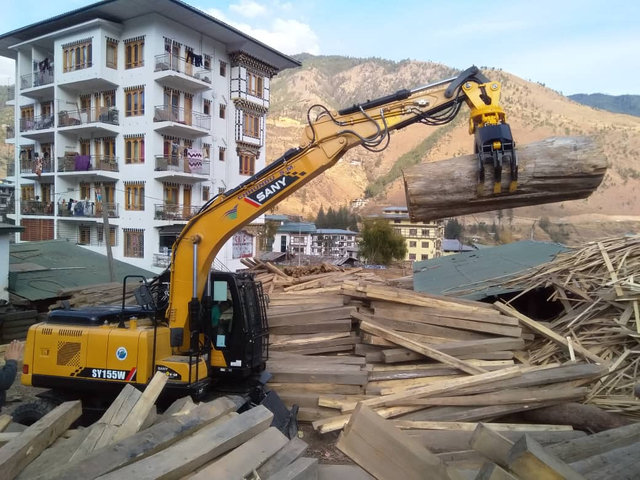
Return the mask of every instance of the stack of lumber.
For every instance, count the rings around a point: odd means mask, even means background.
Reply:
[[[24,339],[30,326],[38,322],[38,312],[35,310],[30,310],[16,311],[10,311],[0,314],[0,342],[7,343],[13,340],[19,340]]]
[[[82,287],[75,287],[62,289],[57,292],[57,296],[61,299],[50,305],[49,310],[64,308],[64,302],[68,302],[69,307],[78,308],[100,305],[121,305],[123,290],[123,283],[114,282],[112,283],[100,284]],[[140,285],[136,282],[127,282],[126,292],[126,305],[136,304],[136,300],[132,291]]]
[[[608,366],[610,372],[593,386],[586,401],[607,410],[640,419],[640,403],[633,393],[633,388],[640,365],[640,284],[638,280],[640,269],[640,237],[625,236],[587,244],[582,248],[561,254],[553,261],[540,267],[536,271],[512,280],[508,284],[524,288],[523,294],[544,287],[554,289],[549,301],[560,302],[563,312],[547,326],[556,335],[549,335],[549,331],[540,331],[540,336],[529,348],[523,360],[533,365],[542,365],[570,360],[576,355],[585,357],[588,361],[601,363]],[[525,324],[532,321],[522,315],[518,315],[519,320]],[[515,312],[507,306],[498,305],[501,311]]]
[[[414,479],[458,480],[465,479],[488,480],[549,480],[553,479],[580,480],[588,479],[593,480],[634,479],[640,477],[640,463],[636,459],[640,449],[640,424],[629,425],[590,436],[557,425],[553,431],[543,432],[538,425],[481,424],[466,424],[457,444],[458,450],[451,453],[437,453],[403,426],[382,418],[364,405],[359,405],[338,441],[337,447],[365,470],[379,480]],[[435,448],[442,443],[434,443]]]
[[[308,445],[298,438],[290,440],[271,425],[274,415],[262,405],[237,414],[237,410],[245,403],[240,397],[227,396],[196,405],[187,397],[178,400],[161,415],[157,415],[155,403],[167,380],[165,375],[157,373],[143,393],[128,384],[97,423],[83,429],[69,429],[82,413],[81,401],[66,402],[20,433],[3,434],[5,443],[0,449],[0,479],[76,480],[167,479],[199,479],[241,480],[247,477],[277,480],[318,479],[318,460],[302,457]]]

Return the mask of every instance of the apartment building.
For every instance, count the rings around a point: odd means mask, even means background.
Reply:
[[[314,223],[298,222],[288,222],[278,227],[272,249],[275,252],[286,252],[294,254],[335,257],[357,256],[358,247],[356,238],[358,233],[353,231],[338,229],[317,229]]]
[[[408,210],[406,207],[397,207],[387,207],[383,209],[382,215],[374,215],[369,217],[381,217],[387,219],[400,234],[404,237],[407,248],[407,253],[405,260],[410,262],[436,258],[442,256],[442,242],[444,235],[444,225],[442,221],[430,222],[412,222],[409,217]]]
[[[107,240],[111,243],[114,257],[146,269],[159,271],[168,265],[171,246],[186,223],[207,201],[245,181],[265,165],[265,122],[269,107],[271,78],[283,69],[299,66],[298,62],[179,0],[115,0],[100,2],[0,36],[0,55],[16,60],[15,133],[7,142],[15,144],[15,166],[9,179],[16,184],[15,222],[26,229],[20,236],[21,241],[64,239],[105,254]],[[215,260],[230,270],[241,268],[240,258],[254,254],[256,225],[250,225],[230,239]],[[106,212],[110,227],[106,235],[103,218]]]

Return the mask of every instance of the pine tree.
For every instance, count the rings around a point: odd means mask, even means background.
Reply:
[[[322,204],[315,220],[316,228],[325,228],[326,222],[326,215],[323,208]]]
[[[333,209],[332,207],[329,207],[326,214],[326,225],[322,228],[335,228],[336,222],[336,213]]]

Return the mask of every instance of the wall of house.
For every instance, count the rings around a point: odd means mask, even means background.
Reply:
[[[8,302],[9,298],[8,286],[9,274],[9,253],[10,235],[8,234],[0,234],[0,302],[3,301]]]

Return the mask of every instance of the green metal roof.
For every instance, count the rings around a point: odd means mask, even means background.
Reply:
[[[464,291],[474,288],[475,292],[461,295],[464,298],[476,300],[495,295],[516,291],[517,289],[503,287],[500,282],[508,277],[553,260],[557,254],[568,250],[568,248],[558,243],[529,241],[527,240],[504,245],[417,262],[413,263],[414,281],[414,290],[418,292],[426,292],[435,294],[452,295],[457,291]]]
[[[106,255],[101,254],[62,240],[29,242],[10,245],[10,255],[9,292],[32,301],[58,297],[58,293],[61,289],[110,283],[109,273]],[[155,277],[154,273],[114,259],[116,281],[121,282],[126,275],[141,275],[147,278]]]

